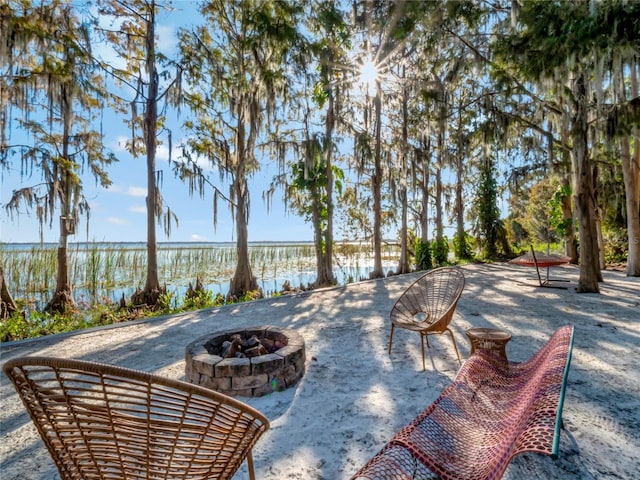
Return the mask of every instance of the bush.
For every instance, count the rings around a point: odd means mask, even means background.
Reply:
[[[448,263],[449,244],[447,237],[444,237],[442,241],[438,242],[436,239],[432,243],[433,258],[435,265],[439,266]]]
[[[90,319],[76,312],[67,312],[64,314],[57,313],[52,315],[44,313],[36,312],[18,311],[6,319],[0,321],[0,341],[4,342],[19,340],[87,328],[95,325]]]
[[[616,230],[609,230],[604,232],[604,251],[605,263],[609,264],[612,263],[624,263],[627,261],[628,253],[628,239],[626,231]]]
[[[453,240],[454,250],[455,255],[457,259],[464,260],[468,260],[473,258],[471,246],[471,240],[470,236],[464,233],[461,239],[458,234],[455,235]]]
[[[26,315],[22,312],[19,311],[14,313],[5,319],[0,320],[0,341],[3,342],[18,340],[30,337],[32,329],[30,324],[27,320]]]
[[[416,239],[415,248],[415,261],[417,270],[429,270],[433,268],[433,265],[431,255],[431,249],[429,241],[423,243],[420,239]]]
[[[199,289],[201,290],[195,290],[193,294],[185,296],[183,306],[183,310],[196,310],[210,307],[214,306],[213,292],[209,290]]]

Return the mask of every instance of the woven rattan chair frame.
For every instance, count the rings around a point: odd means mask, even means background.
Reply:
[[[568,325],[558,329],[543,347],[526,362],[506,364],[485,350],[477,350],[462,366],[452,384],[445,388],[438,398],[410,423],[395,434],[385,447],[362,467],[352,480],[402,480],[411,478],[453,480],[499,480],[513,457],[524,452],[534,452],[557,457],[566,384],[571,361],[574,331],[572,326]]]
[[[391,352],[394,331],[395,327],[411,330],[420,334],[421,342],[423,369],[426,369],[425,360],[425,342],[430,348],[428,335],[449,333],[459,362],[461,362],[454,335],[449,326],[465,284],[464,274],[460,268],[454,267],[442,267],[430,271],[418,279],[405,290],[395,303],[390,313],[391,326],[388,351]]]
[[[217,392],[184,382],[165,378],[144,372],[85,361],[44,357],[21,357],[6,362],[2,368],[16,388],[26,408],[56,464],[62,480],[90,479],[94,480],[183,479],[230,479],[246,458],[250,479],[255,478],[251,451],[257,440],[270,427],[266,417],[248,405]]]

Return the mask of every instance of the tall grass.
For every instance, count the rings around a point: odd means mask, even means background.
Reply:
[[[106,298],[115,301],[123,295],[127,296],[136,289],[144,287],[146,272],[146,249],[143,245],[137,246],[102,243],[72,244],[68,250],[70,277],[76,298],[86,298],[92,306]],[[159,277],[161,284],[183,290],[197,278],[206,286],[218,286],[222,291],[233,275],[237,259],[235,246],[221,245],[161,244],[158,253]],[[21,249],[0,243],[0,259],[10,291],[15,298],[38,302],[46,302],[54,290],[57,267],[56,247],[26,247]],[[297,243],[293,244],[254,244],[249,247],[250,260],[254,275],[273,291],[280,287],[276,282],[289,276],[298,278],[300,283],[309,282],[315,279],[315,253],[312,243]],[[371,258],[371,249],[369,244],[339,244],[335,246],[335,268],[345,279],[353,277]],[[388,262],[395,262],[398,257],[397,246],[385,247],[382,258]]]

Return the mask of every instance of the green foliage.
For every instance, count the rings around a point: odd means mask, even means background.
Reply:
[[[351,30],[345,20],[345,15],[332,2],[313,2],[311,6],[313,13],[309,16],[308,27],[314,34],[312,43],[308,46],[318,60],[318,79],[314,85],[312,97],[320,109],[323,109],[328,98],[335,94],[335,85],[343,73],[335,66],[348,62],[347,53],[351,46],[350,41]]]
[[[57,313],[52,315],[44,313],[34,312],[20,311],[15,313],[8,318],[0,321],[0,342],[12,341],[72,331],[102,325],[101,318],[95,319],[89,316],[82,314],[78,311],[69,310],[63,314]]]
[[[254,290],[252,291],[248,291],[246,292],[241,296],[237,299],[237,302],[230,302],[233,303],[241,303],[256,300],[262,298],[262,292],[259,290]]]
[[[557,177],[548,177],[539,181],[532,186],[530,190],[529,201],[525,209],[525,217],[524,219],[525,227],[531,238],[529,240],[534,242],[553,243],[559,241],[561,237],[569,234],[572,226],[571,219],[564,221],[561,205],[562,197],[570,193],[570,187],[559,185]]]
[[[475,209],[477,213],[477,223],[476,228],[483,253],[486,258],[494,258],[497,253],[498,230],[500,223],[498,203],[497,204],[498,194],[497,182],[495,176],[495,169],[491,160],[488,159],[480,164],[480,180],[475,202]]]
[[[2,342],[18,340],[30,337],[34,332],[34,336],[39,336],[47,333],[39,333],[26,318],[22,311],[18,311],[9,317],[5,319],[0,320],[0,341]]]
[[[160,293],[157,303],[154,309],[165,314],[171,313],[175,311],[175,307],[176,306],[172,307],[172,303],[174,303],[174,292],[167,290],[163,291],[165,292]]]
[[[417,270],[429,270],[433,268],[433,264],[431,254],[431,247],[429,242],[423,242],[417,237],[415,245],[415,262]]]
[[[640,4],[635,1],[628,2],[614,1],[588,2],[571,2],[529,1],[521,3],[518,18],[521,27],[512,30],[518,34],[505,38],[497,37],[493,46],[497,59],[517,67],[530,78],[537,80],[546,76],[557,75],[559,68],[584,68],[584,62],[601,58],[594,53],[598,51],[611,54],[616,48],[630,56],[638,49],[639,27],[637,20],[640,10]]]
[[[329,219],[329,204],[330,200],[327,194],[329,178],[327,174],[327,165],[322,144],[318,138],[314,138],[305,142],[305,157],[292,165],[292,182],[290,190],[293,207],[303,216],[307,222],[314,224],[314,228],[318,231],[323,242],[323,249],[326,249],[323,233],[327,230]],[[338,195],[342,194],[344,175],[343,170],[333,165],[331,171],[335,190]]]
[[[328,93],[326,90],[324,85],[320,82],[317,82],[314,84],[312,97],[314,101],[318,106],[321,110],[325,104],[328,99]]]
[[[69,294],[71,284],[65,256],[68,237],[74,234],[81,216],[89,217],[89,201],[84,197],[81,175],[86,172],[101,186],[107,187],[111,184],[106,169],[115,159],[113,155],[105,152],[102,132],[96,129],[95,122],[99,111],[104,107],[108,96],[104,74],[91,54],[91,22],[69,2],[51,1],[47,2],[12,2],[8,12],[2,11],[0,42],[5,47],[0,49],[0,89],[2,93],[2,111],[0,115],[0,157],[6,159],[8,154],[15,155],[16,165],[21,163],[21,183],[3,207],[11,214],[19,216],[27,212],[36,214],[41,232],[47,226],[52,229],[54,217],[59,214],[60,262],[57,266],[55,295],[47,308],[56,309],[74,308],[72,298]],[[24,142],[12,137],[13,129],[22,131]],[[18,143],[5,142],[5,130],[9,125],[9,139]],[[32,186],[26,183],[30,178],[39,179]]]
[[[554,230],[563,237],[567,237],[571,234],[574,227],[573,218],[564,218],[562,207],[563,198],[570,197],[571,195],[571,186],[567,183],[565,184],[560,184],[547,203],[549,208],[548,212],[549,216],[549,223]]]
[[[91,306],[78,303],[86,308],[79,310],[68,310],[62,314],[51,314],[27,311],[21,301],[18,311],[8,318],[0,321],[0,342],[14,341],[83,329],[108,325],[154,316],[181,313],[181,312],[221,306],[227,303],[219,292],[214,299],[212,291],[199,290],[189,297],[185,297],[183,304],[178,307],[175,294],[170,291],[160,294],[157,305],[152,308],[148,307],[142,307],[138,308],[129,306],[123,308],[106,298],[102,298],[102,303]],[[261,297],[260,292],[249,292],[237,301],[250,301]]]
[[[443,265],[448,264],[449,242],[446,236],[441,241],[435,240],[432,242],[431,246],[433,257],[434,264],[439,266]]]
[[[373,226],[372,227],[371,209],[368,198],[365,191],[358,185],[347,187],[339,199],[341,207],[340,211],[341,223],[344,238],[355,239],[369,238],[372,234]]]
[[[214,307],[218,307],[223,305],[225,304],[225,300],[224,296],[220,293],[219,292],[213,300],[213,305]]]
[[[457,259],[464,260],[468,260],[474,257],[471,248],[472,237],[465,232],[462,237],[456,233],[453,239],[454,252]]]
[[[19,312],[9,318],[0,321],[0,341],[11,341],[99,326],[109,325],[161,315],[166,315],[262,298],[260,290],[249,292],[238,299],[228,298],[219,293],[214,296],[212,292],[199,288],[200,280],[197,279],[195,288],[181,300],[176,290],[166,290],[158,295],[159,300],[156,307],[125,305],[100,295],[113,287],[113,282],[105,291],[105,284],[100,281],[97,298],[93,295],[91,282],[83,283],[87,296],[78,298],[77,309],[70,309],[63,314],[52,315],[33,311],[21,297],[16,299]],[[178,285],[187,272],[208,270],[206,281],[212,281],[227,272],[229,262],[233,262],[233,249],[223,248],[163,249],[161,269],[167,277],[175,279]],[[119,281],[117,285],[126,285],[129,281],[136,283],[133,278],[124,277],[132,268],[139,255],[138,250],[132,250],[133,257],[126,254],[126,249],[102,249],[94,243],[88,249],[78,248],[72,256],[72,270],[83,276],[90,268],[86,265],[91,262],[94,272],[100,264],[98,277],[124,278],[124,284]],[[283,252],[281,247],[257,246],[251,248],[251,261],[267,263],[278,269],[293,270],[306,268],[307,263],[297,263],[313,254],[313,248],[308,245],[291,245]],[[6,265],[12,265],[12,270],[29,271],[41,269],[48,271],[42,264],[42,258],[48,258],[53,249],[29,249],[23,250],[5,249],[0,243],[0,253]],[[370,244],[342,242],[335,245],[334,254],[337,258],[355,259],[370,256]],[[20,282],[20,278],[12,274],[6,277],[17,286]],[[96,253],[101,251],[112,260],[98,259]],[[217,273],[213,272],[211,267],[214,263],[221,270]],[[389,245],[389,258],[393,258],[393,245]],[[346,283],[352,283],[357,280],[351,275]],[[427,249],[427,262],[432,260]],[[109,273],[103,269],[109,263]],[[22,288],[21,295],[27,293]],[[308,289],[301,285],[300,290]]]
[[[183,305],[183,310],[196,310],[210,307],[214,305],[213,291],[202,289],[204,290],[197,290],[191,295],[185,297]]]
[[[521,219],[514,217],[512,213],[505,221],[505,226],[507,237],[510,243],[514,245],[523,245],[527,243],[529,237],[528,233],[522,223]]]
[[[628,248],[629,246],[627,233],[625,229],[608,229],[603,232],[604,242],[604,251],[605,263],[609,264],[612,263],[626,263],[628,256]]]

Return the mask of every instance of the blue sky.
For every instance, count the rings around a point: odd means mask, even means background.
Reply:
[[[107,189],[96,187],[90,178],[85,177],[85,195],[91,206],[88,237],[86,231],[86,220],[83,218],[76,234],[70,241],[146,241],[146,167],[144,158],[135,159],[123,152],[116,152],[122,160],[109,170],[114,185]],[[161,154],[157,160],[157,167],[164,171],[162,193],[165,203],[178,217],[178,226],[172,227],[171,237],[166,237],[161,227],[157,227],[157,241],[213,241],[222,242],[235,240],[234,228],[228,208],[220,201],[218,208],[218,219],[215,231],[213,224],[213,206],[210,191],[203,200],[198,196],[191,198],[186,185],[174,178],[167,161],[168,157]],[[256,173],[251,182],[251,210],[249,226],[249,241],[290,241],[313,240],[312,227],[291,213],[285,213],[280,194],[275,196],[269,211],[262,199],[262,193],[271,180],[273,171]],[[35,215],[22,214],[12,219],[3,208],[0,214],[1,242],[39,242],[39,228]],[[30,178],[20,179],[19,171],[3,172],[1,202],[4,207],[14,189],[39,182],[38,171]],[[52,228],[44,227],[44,242],[58,242],[57,215]]]
[[[108,169],[113,183],[107,190],[96,185],[88,176],[84,177],[85,195],[90,205],[89,235],[86,232],[86,221],[83,217],[76,235],[70,241],[146,241],[146,170],[145,157],[135,159],[122,150],[115,151],[121,161]],[[171,237],[165,237],[161,227],[156,228],[158,241],[232,241],[236,239],[229,208],[219,201],[217,226],[214,232],[212,194],[208,191],[203,200],[198,196],[190,197],[187,186],[174,177],[169,167],[167,151],[161,148],[157,160],[157,168],[163,170],[162,194],[165,203],[178,217],[178,226],[172,228]],[[312,228],[290,212],[285,212],[280,193],[275,195],[269,210],[262,199],[262,192],[268,187],[276,168],[268,168],[253,176],[251,182],[251,209],[249,227],[249,241],[290,241],[313,240]],[[39,227],[34,213],[30,215],[26,213],[11,218],[3,208],[0,214],[0,237],[2,242],[39,242]],[[1,183],[2,193],[0,201],[3,207],[9,200],[14,189],[35,184],[40,180],[38,171],[29,178],[20,178],[20,173],[15,167],[8,172],[3,172]],[[53,228],[44,227],[44,242],[57,242],[59,233],[57,219],[53,224]]]
[[[88,236],[86,231],[87,223],[84,217],[71,241],[146,241],[146,161],[144,157],[134,158],[124,150],[123,145],[130,132],[121,119],[107,115],[104,120],[105,144],[121,161],[108,169],[113,185],[107,189],[96,186],[91,176],[83,176],[84,191],[91,207]],[[166,143],[157,149],[157,168],[164,171],[161,189],[164,202],[178,217],[178,226],[172,227],[171,237],[167,237],[160,226],[157,227],[157,241],[207,241],[226,242],[235,240],[235,230],[228,207],[219,201],[217,226],[214,232],[212,194],[208,191],[204,198],[189,196],[187,185],[174,178],[168,163],[169,156],[165,138],[159,138]],[[291,212],[285,213],[281,192],[275,195],[268,211],[261,194],[267,189],[277,169],[275,164],[264,163],[265,168],[250,179],[251,202],[249,241],[309,241],[313,239],[312,227]],[[197,14],[196,3],[189,0],[178,0],[173,3],[175,10],[158,18],[158,48],[170,56],[175,48],[178,25],[189,27]],[[39,242],[39,229],[35,213],[24,212],[12,219],[5,209],[0,208],[0,241],[5,242]],[[38,183],[41,179],[37,170],[29,177],[20,177],[20,157],[14,156],[10,170],[1,172],[0,184],[1,190],[0,203],[3,208],[10,198],[13,190]],[[177,147],[183,138],[178,120],[168,123],[172,131],[174,151],[171,158],[178,158]],[[58,242],[59,233],[56,211],[52,228],[44,227],[44,242]],[[23,134],[15,130],[9,133],[14,140]],[[223,193],[228,194],[227,185],[218,184]],[[211,179],[215,181],[219,177],[215,172]]]

